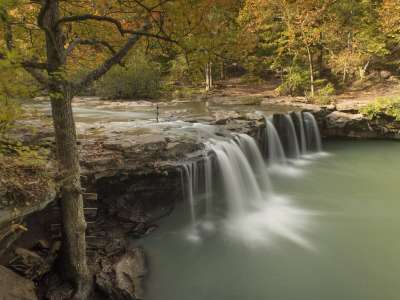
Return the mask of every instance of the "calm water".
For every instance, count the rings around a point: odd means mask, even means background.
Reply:
[[[267,201],[267,206],[263,214],[243,220],[243,226],[225,226],[223,219],[213,221],[205,238],[196,242],[186,238],[190,229],[188,208],[184,203],[178,207],[172,216],[163,220],[160,230],[140,242],[148,254],[150,272],[147,282],[147,300],[241,300],[245,299],[278,300],[400,300],[400,143],[384,141],[365,141],[361,142],[335,141],[323,145],[330,156],[298,162],[295,169],[285,170],[270,175],[276,192]],[[263,223],[264,227],[248,226],[257,218]]]

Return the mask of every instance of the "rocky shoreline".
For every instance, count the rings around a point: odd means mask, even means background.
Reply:
[[[135,239],[150,233],[157,228],[156,221],[172,211],[176,202],[182,200],[181,174],[179,166],[182,162],[202,157],[206,137],[190,127],[182,130],[185,125],[169,122],[139,126],[134,122],[101,122],[93,124],[78,123],[79,140],[81,157],[82,179],[85,190],[85,215],[88,222],[87,237],[89,263],[95,277],[97,294],[95,299],[142,299],[141,279],[146,275],[145,255],[142,250],[136,247]],[[45,199],[34,206],[22,208],[16,214],[14,208],[2,210],[0,217],[0,232],[5,232],[0,240],[1,246],[7,245],[7,249],[1,258],[0,262],[26,278],[15,274],[4,268],[0,267],[0,288],[8,285],[10,280],[14,283],[13,288],[7,290],[4,299],[13,299],[13,294],[22,299],[38,299],[32,291],[34,281],[41,299],[68,299],[73,288],[63,285],[56,271],[60,244],[61,231],[57,201],[57,185],[55,181]],[[300,102],[289,103],[295,110],[312,112],[316,118],[323,138],[355,138],[400,139],[400,123],[390,116],[382,115],[370,121],[355,108],[328,106],[321,107]],[[256,111],[243,114],[233,110],[213,112],[212,117],[196,119],[192,116],[183,120],[192,123],[198,122],[216,126],[219,135],[228,135],[232,132],[249,134],[257,139],[265,126],[264,115]],[[24,142],[39,144],[52,149],[53,141],[51,126],[37,123],[33,125],[43,129],[33,134],[22,133]],[[272,103],[268,99],[268,104],[287,106],[287,103]],[[27,228],[23,230],[15,229],[18,224]]]

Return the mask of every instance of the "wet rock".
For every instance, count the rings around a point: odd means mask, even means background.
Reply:
[[[33,282],[18,275],[12,271],[0,265],[0,300],[14,300],[18,299],[29,300],[36,300],[38,299],[35,292],[35,287]]]
[[[145,263],[145,258],[143,250],[139,248],[137,248],[127,252],[122,256],[113,262],[102,259],[102,269],[96,276],[96,285],[98,289],[110,299],[117,300],[131,300],[142,299],[143,295],[142,282],[143,277],[147,274],[147,271]]]
[[[256,112],[251,112],[253,113],[246,113],[245,116],[246,120],[263,120],[264,118],[264,114]]]
[[[220,125],[224,125],[228,123],[229,121],[230,120],[239,118],[240,116],[237,112],[233,111],[216,111],[218,112],[214,112],[213,115],[215,119],[215,124]]]

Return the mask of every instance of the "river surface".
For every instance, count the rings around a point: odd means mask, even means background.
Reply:
[[[243,219],[243,227],[225,226],[222,220],[214,220],[214,226],[208,226],[209,233],[200,240],[195,241],[187,238],[190,222],[187,203],[181,203],[171,216],[161,221],[159,230],[139,242],[147,253],[150,272],[146,282],[147,300],[299,300],[400,300],[400,180],[400,143],[388,141],[325,141],[324,149],[330,154],[323,157],[306,159],[296,162],[293,168],[279,170],[270,174],[274,189],[273,195],[267,196],[265,210],[258,215]],[[217,210],[223,210],[215,199],[214,204]],[[216,230],[222,226],[227,230]]]

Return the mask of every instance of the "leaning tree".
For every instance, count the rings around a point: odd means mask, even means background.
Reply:
[[[50,0],[2,0],[0,4],[0,20],[2,24],[1,30],[4,38],[0,44],[0,59],[9,59],[32,75],[48,94],[50,99],[55,133],[57,161],[59,169],[61,205],[64,236],[64,258],[68,279],[76,286],[75,299],[84,299],[90,290],[91,278],[87,265],[85,235],[86,225],[84,215],[76,132],[72,108],[72,98],[107,73],[114,65],[123,63],[123,59],[142,37],[171,41],[163,29],[161,18],[164,7],[170,5],[170,0],[149,1],[143,0],[76,1]],[[86,70],[78,76],[74,75],[84,65]]]

